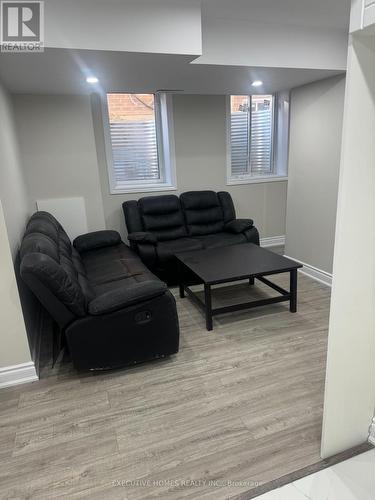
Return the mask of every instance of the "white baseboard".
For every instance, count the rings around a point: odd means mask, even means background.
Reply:
[[[375,446],[375,416],[372,420],[372,422],[369,428],[369,433],[368,442],[373,445]]]
[[[35,381],[39,379],[36,372],[34,362],[29,362],[16,365],[0,368],[0,388],[2,388],[15,385]]]
[[[317,281],[330,287],[332,286],[332,274],[317,268],[295,258],[284,255],[287,258],[289,258],[303,265],[303,269],[299,269],[299,272],[312,278]]]
[[[260,240],[260,246],[263,247],[267,247],[284,246],[285,244],[285,235],[281,235],[283,236],[278,236],[262,238]]]

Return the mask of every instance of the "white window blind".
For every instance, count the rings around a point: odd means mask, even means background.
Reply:
[[[273,167],[273,140],[274,118],[274,99],[272,95],[260,95],[246,96],[231,96],[230,101],[230,139],[231,161],[231,178],[240,178],[246,176],[265,176],[274,174]]]
[[[159,165],[157,131],[155,116],[155,110],[156,100],[153,94],[107,94],[113,165],[113,180],[116,186],[146,182],[156,182],[161,180],[162,174]]]
[[[114,177],[116,183],[120,183],[160,180],[160,175],[156,135],[155,123],[150,120],[140,122],[110,123],[110,130],[112,146]]]

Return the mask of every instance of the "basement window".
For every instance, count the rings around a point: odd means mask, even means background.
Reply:
[[[107,109],[108,125],[110,150],[108,156],[108,170],[111,195],[132,192],[139,192],[160,191],[176,189],[176,178],[172,136],[173,132],[171,118],[169,96],[161,94],[108,93],[107,98]]]
[[[237,184],[283,180],[287,178],[288,135],[289,123],[289,95],[285,92],[278,95],[232,95],[228,97],[227,110],[227,149],[228,153],[227,184]]]

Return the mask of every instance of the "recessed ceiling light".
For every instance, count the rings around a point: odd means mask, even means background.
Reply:
[[[98,83],[98,81],[99,81],[97,77],[93,76],[89,76],[86,78],[86,82],[92,84]]]
[[[253,81],[251,85],[254,87],[258,87],[264,84],[263,83],[261,80],[256,80],[254,81]]]

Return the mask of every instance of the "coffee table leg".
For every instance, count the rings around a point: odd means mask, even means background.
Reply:
[[[297,269],[293,269],[295,270],[290,271],[290,312],[294,313],[297,312]]]
[[[254,277],[250,277],[249,280],[249,285],[254,285],[255,281],[255,278]]]
[[[211,291],[211,287],[209,284],[205,284],[204,286],[205,300],[205,305],[206,325],[206,329],[210,332],[213,328],[212,313],[212,304]]]
[[[179,292],[180,298],[184,298],[185,296],[184,284],[183,275],[183,267],[181,263],[179,263],[178,268],[178,276],[179,288]]]

